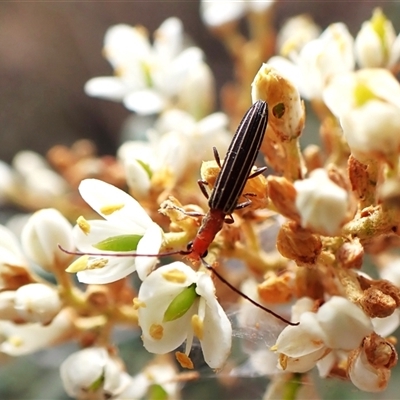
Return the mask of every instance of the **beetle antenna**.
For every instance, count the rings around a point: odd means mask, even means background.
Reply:
[[[287,324],[292,326],[296,326],[299,325],[299,322],[294,323],[289,321],[283,317],[271,310],[265,307],[254,300],[242,292],[225,279],[220,273],[216,271],[216,269],[209,264],[202,258],[202,262],[205,267],[210,270],[216,275],[219,280],[229,287],[232,291],[236,293],[246,300],[248,301],[255,306],[272,315],[276,318]]]
[[[118,253],[114,252],[110,253],[99,253],[91,252],[71,251],[66,249],[59,244],[58,243],[58,248],[62,251],[67,254],[79,256],[88,255],[88,256],[111,257],[159,257],[175,255],[185,255],[189,254],[188,251],[184,251],[180,250],[156,254],[142,254],[126,252],[122,253]]]

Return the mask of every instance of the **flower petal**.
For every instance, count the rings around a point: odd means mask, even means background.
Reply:
[[[144,230],[153,223],[151,219],[139,203],[128,194],[112,185],[97,179],[84,179],[79,186],[79,190],[82,197],[95,211],[108,221],[123,222],[123,225],[130,227],[131,232],[135,230],[138,227],[144,229]],[[102,209],[112,205],[122,205],[120,209],[108,214],[103,213]]]
[[[210,276],[204,273],[199,277],[196,292],[205,299],[206,303],[205,317],[203,323],[203,338],[200,340],[205,361],[212,368],[218,369],[222,368],[230,353],[232,345],[232,326],[225,312],[215,297],[215,288]]]

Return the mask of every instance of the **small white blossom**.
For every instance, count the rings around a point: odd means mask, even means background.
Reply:
[[[104,54],[113,67],[116,77],[99,77],[89,80],[85,86],[85,90],[88,95],[118,101],[123,101],[127,108],[140,114],[148,114],[157,113],[165,109],[174,98],[180,96],[180,91],[190,71],[198,65],[202,63],[203,53],[198,47],[183,48],[183,30],[181,21],[176,18],[169,18],[161,25],[155,33],[154,45],[152,47],[147,34],[142,28],[119,24],[108,29],[104,41]]]
[[[358,64],[363,68],[378,68],[387,66],[392,57],[391,51],[396,37],[396,33],[390,20],[387,19],[380,8],[374,10],[372,19],[363,23],[361,29],[357,35],[355,41],[355,52]]]
[[[21,235],[21,240],[24,251],[33,261],[46,270],[50,272],[54,270],[58,265],[62,265],[71,260],[71,256],[61,251],[59,245],[66,249],[73,249],[72,230],[72,226],[68,221],[58,210],[52,209],[42,209],[31,216],[23,229]]]
[[[214,113],[197,122],[188,112],[177,109],[172,109],[163,113],[154,125],[154,129],[148,130],[147,135],[150,142],[136,141],[129,141],[124,143],[118,151],[118,155],[124,164],[127,175],[127,181],[132,193],[139,198],[143,198],[149,194],[153,185],[158,188],[164,188],[170,190],[182,179],[186,176],[188,171],[194,167],[197,169],[201,161],[209,158],[213,158],[211,142],[221,153],[225,152],[230,142],[231,136],[227,128],[229,118],[223,113]],[[191,151],[196,148],[196,152]]]
[[[201,3],[200,13],[204,23],[211,27],[217,27],[239,19],[243,16],[250,12],[260,13],[266,11],[272,6],[274,2],[273,0],[267,1],[250,1],[252,0],[237,1],[215,0],[211,1],[202,0]]]
[[[344,135],[354,155],[358,157],[362,154],[379,152],[388,155],[398,151],[400,146],[400,84],[390,72],[384,69],[365,69],[352,73],[335,76],[324,91],[324,100],[326,104],[339,120],[342,126]]]
[[[137,270],[140,279],[144,279],[154,266],[157,261],[157,257],[116,257],[115,254],[126,252],[134,252],[140,254],[158,254],[162,241],[162,232],[159,226],[154,223],[137,201],[123,191],[105,182],[94,179],[86,179],[81,182],[79,189],[82,198],[105,220],[90,220],[78,219],[78,224],[74,228],[73,232],[75,245],[82,252],[107,254],[111,256],[100,256],[82,257],[70,266],[69,272],[77,272],[78,280],[84,283],[103,284],[113,282],[123,278]]]
[[[186,357],[190,352],[195,334],[200,341],[205,361],[212,368],[222,368],[230,352],[232,331],[230,322],[222,308],[215,297],[215,289],[211,278],[207,273],[194,271],[182,262],[175,262],[159,268],[148,276],[143,282],[139,291],[139,324],[142,330],[142,337],[145,348],[150,352],[158,354],[165,354],[177,348],[186,340]],[[175,309],[176,299],[183,300]],[[189,301],[185,296],[189,295]]]
[[[57,291],[48,285],[37,283],[31,283],[23,286],[16,290],[15,294],[14,305],[15,308],[21,318],[28,322],[38,322],[44,325],[49,323],[58,314],[62,307],[62,303]]]
[[[14,287],[15,283],[13,281],[14,277],[26,275],[28,274],[28,270],[27,263],[20,248],[19,243],[15,235],[8,229],[0,224],[0,289],[4,290],[11,286]]]
[[[322,233],[333,235],[337,234],[340,227],[343,223],[348,209],[348,197],[347,192],[329,179],[327,172],[323,169],[315,169],[307,179],[295,181],[294,185],[297,192],[296,199],[296,205],[301,217],[301,223],[303,227],[308,227]]]
[[[302,97],[308,100],[321,99],[323,90],[332,77],[340,73],[352,71],[355,63],[353,51],[353,38],[344,24],[340,23],[336,23],[330,25],[319,37],[306,43],[302,48],[298,56],[291,62],[281,57],[275,56],[266,62],[276,68],[290,79],[298,87]]]
[[[278,53],[294,61],[305,44],[312,40],[316,39],[321,33],[321,29],[312,19],[310,15],[306,14],[301,14],[288,19],[284,24],[280,30],[277,37],[277,45]]]
[[[333,350],[351,350],[357,348],[361,343],[364,337],[372,333],[373,327],[369,318],[355,305],[346,299],[338,296],[334,296],[318,309],[317,314],[306,310],[300,317],[300,326],[288,326],[282,331],[277,340],[274,349],[279,355],[279,363],[281,368],[286,371],[297,372],[305,372],[313,368],[318,362],[320,366],[322,373],[327,374],[334,361],[330,357],[324,365],[321,361]]]
[[[105,348],[98,347],[81,350],[69,356],[62,364],[60,368],[60,374],[65,389],[69,396],[80,399],[89,398],[84,396],[97,394],[101,398],[107,398],[116,396],[125,389],[131,379],[121,368],[121,364],[110,356]]]
[[[42,197],[51,196],[58,196],[63,194],[67,191],[68,185],[64,179],[52,169],[44,158],[33,151],[25,150],[17,153],[13,158],[12,165],[16,172],[16,176],[22,181],[27,191],[32,194],[33,193]]]
[[[70,315],[68,310],[63,310],[57,314],[50,324],[44,326],[40,323],[34,323],[18,324],[8,321],[0,321],[0,352],[13,356],[19,356],[29,354],[56,344],[69,338],[75,329]]]

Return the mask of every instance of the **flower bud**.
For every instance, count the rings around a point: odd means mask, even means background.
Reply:
[[[373,13],[371,20],[364,22],[355,40],[355,53],[357,61],[361,68],[376,68],[388,66],[391,48],[395,40],[396,36],[393,26],[390,20],[387,19],[380,8],[376,8]]]
[[[319,237],[304,229],[294,222],[288,222],[282,226],[278,234],[277,241],[277,249],[283,256],[293,260],[300,266],[306,265],[314,265],[322,249],[322,243]]]
[[[389,295],[384,293],[376,287],[370,287],[364,291],[363,296],[359,299],[359,303],[362,308],[366,314],[373,318],[383,318],[387,317],[392,314],[397,307],[396,301]]]
[[[71,311],[67,309],[62,309],[48,325],[44,325],[37,323],[16,324],[12,322],[0,320],[0,329],[2,340],[0,347],[0,352],[13,356],[19,356],[29,354],[39,350],[44,349],[71,338],[73,334],[76,334],[76,328],[72,321]]]
[[[57,291],[47,285],[38,283],[34,283],[23,286],[16,291],[15,294],[14,306],[21,318],[28,322],[38,322],[44,325],[48,324],[58,313],[61,310],[62,304]]]
[[[305,119],[305,113],[304,104],[300,98],[300,94],[292,82],[283,75],[278,70],[267,64],[263,64],[253,80],[252,87],[252,101],[255,102],[260,99],[268,102],[269,108],[269,115],[267,132],[270,132],[281,141],[289,140],[299,137],[304,127]]]
[[[280,214],[297,222],[300,222],[300,217],[298,212],[295,206],[296,195],[296,191],[292,183],[287,179],[283,177],[279,177],[270,175],[267,179],[269,196],[277,210]]]
[[[353,384],[359,389],[368,392],[379,392],[385,390],[389,382],[391,374],[390,369],[384,368],[377,368],[370,364],[367,357],[364,346],[362,346],[350,354],[348,364],[348,375]]]
[[[22,245],[26,253],[32,260],[43,268],[50,272],[57,266],[66,266],[71,259],[71,256],[61,251],[59,245],[67,249],[73,249],[72,232],[72,227],[65,217],[58,211],[54,209],[43,209],[33,214],[24,228],[21,235]]]
[[[346,191],[334,183],[329,179],[326,171],[322,169],[317,169],[312,171],[308,179],[300,180],[293,183],[297,192],[296,201],[296,206],[300,214],[302,226],[310,228],[322,234],[333,235],[337,234],[345,219],[348,208],[348,196]]]
[[[151,186],[150,180],[151,176],[151,172],[149,167],[145,163],[138,159],[128,159],[125,163],[126,180],[132,194],[136,199],[140,199],[145,198],[148,196]]]
[[[76,398],[80,398],[88,393],[96,394],[101,398],[112,397],[122,389],[121,384],[124,383],[124,374],[116,360],[112,359],[105,348],[96,347],[98,348],[88,348],[77,352],[69,356],[62,364],[60,368],[60,374],[65,389],[69,396]]]
[[[55,196],[64,194],[67,188],[67,184],[63,178],[51,169],[46,160],[38,154],[32,151],[21,151],[15,155],[12,163],[14,168],[24,180],[25,185],[29,191],[42,197],[51,196]]]

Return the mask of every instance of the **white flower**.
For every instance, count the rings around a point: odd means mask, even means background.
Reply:
[[[319,359],[325,355],[327,348],[323,340],[324,334],[319,325],[315,313],[309,312],[304,312],[300,318],[300,325],[296,326],[288,326],[282,331],[277,340],[274,348],[280,356],[279,360],[279,364],[282,369],[286,371],[297,372],[304,372],[308,371],[314,367]]]
[[[149,142],[137,141],[125,142],[118,151],[118,155],[125,166],[128,184],[133,194],[139,198],[147,196],[153,186],[159,191],[161,187],[170,190],[181,180],[186,177],[188,173],[193,167],[197,170],[201,161],[213,157],[211,142],[222,154],[226,150],[230,142],[231,136],[227,130],[228,118],[224,113],[214,113],[198,121],[185,111],[173,109],[164,112],[156,122],[153,129],[148,131]],[[191,149],[196,149],[195,153]]]
[[[299,372],[306,372],[319,363],[322,373],[327,375],[334,361],[330,357],[325,366],[321,361],[333,350],[351,350],[357,348],[361,343],[364,337],[372,333],[373,327],[369,318],[355,305],[346,299],[338,296],[334,296],[323,305],[314,313],[310,311],[304,311],[299,318],[301,324],[297,326],[287,326],[280,334],[273,349],[278,353],[280,366],[284,371]],[[301,308],[306,310],[303,304]]]
[[[342,126],[344,135],[353,153],[357,157],[361,154],[378,152],[388,155],[398,152],[400,145],[400,84],[390,72],[384,69],[365,69],[352,73],[335,76],[324,91],[324,102],[339,119]]]
[[[37,283],[31,283],[23,286],[16,290],[14,302],[14,306],[20,317],[27,322],[38,322],[44,325],[49,323],[59,312],[61,310],[62,304],[61,300],[56,290],[48,285]]]
[[[12,232],[4,226],[0,225],[0,289],[4,290],[10,287],[15,288],[15,278],[19,278],[23,283],[29,274],[26,261],[19,246],[18,240]]]
[[[333,235],[337,234],[340,227],[344,221],[348,208],[348,199],[347,192],[329,179],[327,172],[323,169],[317,169],[312,171],[308,179],[295,181],[294,185],[297,192],[296,199],[296,205],[301,217],[301,223],[303,227],[308,227],[322,233]]]
[[[13,356],[19,356],[29,354],[56,344],[64,340],[69,339],[75,329],[70,316],[68,310],[63,310],[55,316],[51,323],[45,326],[39,323],[16,324],[9,321],[0,321],[0,352]]]
[[[49,272],[51,272],[59,265],[64,265],[65,269],[65,263],[71,260],[71,256],[61,251],[58,246],[60,245],[66,249],[73,249],[72,230],[72,226],[64,216],[58,211],[54,209],[42,209],[31,216],[22,231],[21,238],[23,249],[28,256],[37,264]]]
[[[194,335],[200,340],[205,361],[212,368],[222,368],[230,352],[232,330],[230,322],[222,308],[215,298],[215,289],[211,278],[207,273],[194,271],[182,262],[176,262],[159,268],[148,276],[143,282],[139,291],[139,324],[142,330],[142,338],[146,349],[150,352],[158,354],[164,354],[177,348],[186,340],[186,359],[192,346]]]
[[[66,391],[69,396],[80,399],[89,393],[96,394],[102,398],[114,397],[124,390],[130,382],[131,378],[122,370],[121,365],[118,361],[110,356],[105,348],[98,347],[81,350],[69,356],[62,364],[60,368],[60,373],[63,384]]]
[[[269,9],[273,5],[274,1],[271,0],[267,1],[252,1],[248,0],[240,1],[212,0],[214,1],[202,0],[201,3],[200,13],[204,23],[212,27],[215,27],[237,20],[249,12],[254,12],[259,13]]]
[[[304,45],[310,41],[317,38],[321,34],[321,29],[312,19],[310,15],[306,14],[302,14],[290,18],[286,21],[280,30],[277,37],[277,48],[279,54],[290,59],[295,60]]]
[[[355,41],[355,52],[358,64],[363,68],[376,68],[388,66],[389,61],[392,57],[392,47],[395,41],[396,34],[391,21],[387,19],[380,8],[374,10],[372,19],[363,23],[361,29],[357,35]]]
[[[298,56],[294,58],[294,62],[292,63],[281,57],[272,57],[267,63],[277,69],[291,79],[294,84],[298,87],[300,92],[303,97],[309,100],[322,98],[323,89],[334,75],[354,70],[353,39],[345,25],[341,23],[336,23],[330,25],[319,37],[306,43],[302,48]]]
[[[44,158],[33,151],[25,150],[17,153],[13,158],[12,165],[16,172],[18,177],[20,178],[29,192],[42,197],[51,196],[58,196],[64,194],[67,190],[68,186],[65,180],[52,169]]]
[[[184,49],[183,45],[182,22],[176,18],[168,18],[155,33],[154,45],[152,47],[147,35],[143,28],[130,26],[122,24],[111,27],[106,33],[104,43],[104,53],[114,69],[116,77],[100,77],[89,80],[85,86],[85,90],[88,95],[119,101],[123,101],[127,108],[140,114],[149,114],[161,112],[176,96],[179,98],[180,91],[190,71],[202,62],[203,55],[200,49],[193,47]]]
[[[77,272],[78,280],[84,283],[102,284],[116,281],[123,278],[137,270],[140,279],[144,279],[154,266],[157,261],[157,257],[118,257],[114,254],[126,252],[134,252],[140,254],[158,254],[162,241],[162,232],[159,226],[155,224],[136,200],[121,190],[107,183],[94,179],[86,179],[81,182],[79,189],[82,198],[105,220],[95,220],[87,221],[82,218],[78,219],[78,225],[74,227],[74,241],[77,248],[82,252],[99,253],[103,255],[90,257],[84,256],[79,259],[69,267],[69,272]],[[111,255],[104,257],[104,253]]]
[[[214,147],[216,147],[221,154],[225,153],[230,143],[232,136],[228,130],[229,120],[226,114],[219,112],[211,114],[197,122],[189,113],[176,109],[164,112],[156,122],[152,134],[154,136],[164,135],[169,132],[177,132],[180,136],[182,141],[187,141],[187,146],[191,149],[196,149],[196,152],[190,151],[190,162],[196,164],[204,160],[213,158],[212,146],[210,144],[211,141]]]

